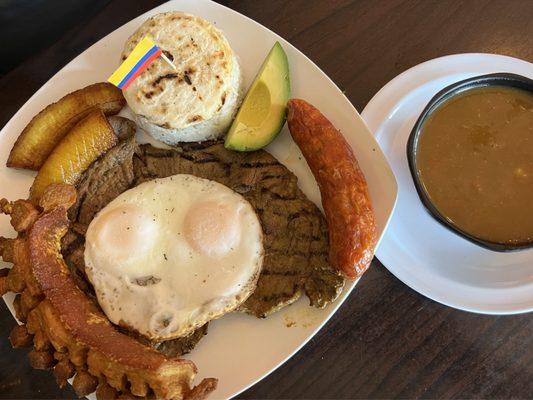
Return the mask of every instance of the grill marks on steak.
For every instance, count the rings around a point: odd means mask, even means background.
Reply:
[[[295,301],[305,292],[313,306],[322,307],[335,300],[343,288],[344,280],[327,262],[328,250],[328,233],[325,219],[319,210],[298,187],[296,176],[266,151],[239,153],[227,150],[220,142],[186,144],[171,150],[160,149],[147,145],[141,145],[133,161],[136,183],[177,174],[189,174],[217,181],[233,189],[245,197],[252,205],[260,218],[264,235],[265,257],[262,270],[256,290],[240,309],[259,317],[264,317]]]
[[[242,306],[240,310],[263,318],[295,301],[304,293],[309,297],[312,306],[323,307],[336,299],[343,288],[344,280],[327,262],[328,250],[328,234],[326,222],[320,210],[309,200],[297,186],[297,178],[285,167],[266,151],[239,153],[226,150],[221,142],[189,143],[174,149],[160,149],[147,145],[138,146],[133,138],[123,141],[90,167],[83,176],[78,186],[78,201],[69,212],[72,225],[63,242],[63,254],[67,263],[78,278],[79,288],[94,296],[92,288],[85,279],[83,255],[85,239],[84,235],[90,222],[98,212],[121,193],[145,181],[177,174],[189,174],[217,181],[242,194],[252,205],[260,218],[264,235],[265,259],[256,290]],[[188,337],[152,345],[166,354],[177,355],[190,351],[207,331],[207,325]]]

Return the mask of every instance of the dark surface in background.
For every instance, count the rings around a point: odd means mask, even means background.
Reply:
[[[111,1],[109,0],[0,0],[0,33],[2,52],[2,61],[0,65],[0,76],[4,75],[30,56],[39,52],[57,41],[67,31],[77,25],[83,25]]]
[[[477,315],[454,310],[431,301],[413,291],[399,281],[375,260],[350,297],[324,328],[299,352],[283,366],[239,397],[244,399],[277,398],[323,399],[334,398],[442,398],[533,399],[533,315],[497,317]],[[382,86],[399,73],[421,62],[443,55],[465,52],[499,53],[533,61],[533,1],[529,0],[453,0],[384,0],[354,1],[345,0],[313,1],[306,0],[284,1],[228,0],[224,4],[254,19],[283,36],[305,53],[335,81],[360,111]],[[36,53],[0,80],[0,126],[4,125],[34,92],[65,64],[96,41],[124,23],[157,5],[157,1],[113,0],[85,23],[66,30],[58,41],[40,53]],[[0,398],[74,398],[71,388],[58,390],[50,372],[34,371],[27,365],[26,350],[11,350],[6,337],[15,323],[5,306],[0,304]]]

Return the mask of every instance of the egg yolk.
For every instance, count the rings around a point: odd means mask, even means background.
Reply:
[[[96,237],[92,238],[88,238],[109,257],[118,261],[123,262],[149,251],[156,237],[157,231],[157,225],[152,216],[137,206],[133,205],[123,205],[107,212],[100,217],[93,231]]]
[[[184,220],[184,233],[188,242],[198,253],[212,257],[221,257],[227,254],[237,246],[240,240],[239,210],[220,203],[209,201],[194,205],[187,213]]]

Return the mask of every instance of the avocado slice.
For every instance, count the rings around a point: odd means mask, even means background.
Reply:
[[[252,84],[230,128],[225,141],[225,148],[240,151],[253,151],[265,147],[274,140],[283,127],[286,117],[286,107],[290,94],[290,88],[289,69],[287,56],[280,43],[276,42],[270,51]]]

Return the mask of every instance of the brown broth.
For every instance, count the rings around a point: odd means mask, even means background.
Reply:
[[[433,112],[422,127],[417,145],[416,164],[421,181],[436,209],[462,230],[478,238],[493,242],[518,243],[533,240],[533,93],[500,85],[467,90],[442,104]]]

